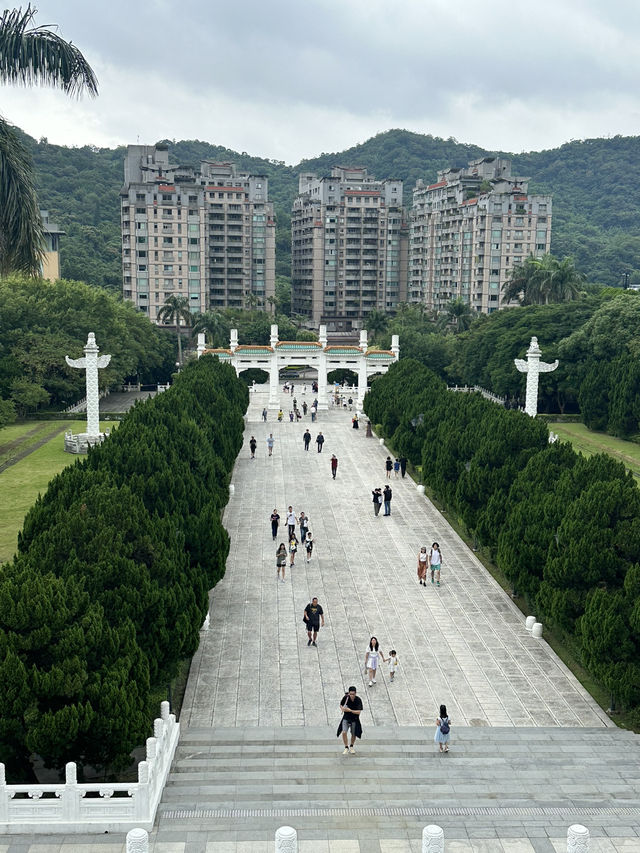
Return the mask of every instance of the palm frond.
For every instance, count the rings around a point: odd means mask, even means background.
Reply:
[[[43,227],[33,180],[33,171],[29,155],[16,132],[5,120],[0,117],[0,276],[13,271],[35,276],[40,276],[45,244]]]
[[[51,25],[30,27],[36,11],[29,4],[26,9],[5,10],[0,18],[0,82],[28,86],[34,85],[58,87],[73,97],[86,91],[93,96],[97,94],[97,80],[89,64],[77,47],[64,39],[51,29]]]

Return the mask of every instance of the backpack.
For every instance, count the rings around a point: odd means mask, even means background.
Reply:
[[[442,735],[446,735],[450,733],[450,728],[448,718],[445,718],[441,720],[440,727],[440,732]]]

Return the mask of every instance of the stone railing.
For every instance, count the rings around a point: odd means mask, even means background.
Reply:
[[[471,393],[479,393],[486,399],[506,407],[508,404],[507,398],[497,395],[490,391],[479,386],[448,386],[448,390],[456,392]],[[525,411],[523,406],[515,407],[520,411]]]
[[[76,403],[64,409],[64,413],[79,413],[87,410],[87,404],[86,396],[80,400]],[[109,395],[110,392],[109,389],[103,389],[99,394],[99,400]]]
[[[150,830],[153,826],[156,812],[169,771],[178,740],[180,727],[167,702],[161,702],[161,717],[154,721],[153,736],[146,740],[146,759],[138,764],[137,781],[126,783],[77,783],[76,763],[71,762],[66,765],[64,782],[49,784],[10,785],[6,783],[4,764],[0,764],[0,834],[29,834],[125,832],[135,826]]]

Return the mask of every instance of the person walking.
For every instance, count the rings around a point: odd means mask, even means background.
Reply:
[[[308,636],[308,646],[317,646],[317,636],[321,626],[324,627],[324,621],[323,608],[319,605],[317,597],[314,597],[310,603],[305,608],[303,618],[305,623]]]
[[[446,706],[441,704],[439,711],[439,715],[436,720],[436,731],[434,737],[434,742],[438,744],[440,753],[449,751],[450,733],[450,728],[451,722],[448,716]]]
[[[393,463],[390,456],[387,456],[385,463],[386,478],[389,479],[391,478],[391,474],[393,467]]]
[[[393,465],[394,474],[396,479],[398,478],[400,470],[400,462],[398,458],[396,458]]]
[[[309,518],[301,510],[298,522],[300,529],[300,541],[304,542],[309,525]]]
[[[250,439],[249,445],[251,454],[251,459],[255,459],[255,453],[257,446],[257,442],[254,436],[252,435]]]
[[[392,497],[392,491],[391,487],[387,484],[384,488],[383,494],[384,510],[384,516],[391,516],[391,508],[390,508]]]
[[[442,556],[439,544],[434,542],[430,551],[429,559],[431,572],[431,583],[434,583],[434,574],[435,576],[436,587],[440,586]]]
[[[275,441],[273,434],[270,434],[266,441],[267,446],[268,450],[268,456],[271,457],[273,452],[273,449]]]
[[[276,541],[279,524],[280,517],[275,507],[270,518],[272,534],[273,541]]]
[[[359,430],[359,421],[357,413],[353,415],[352,422],[352,428],[357,430],[358,428]]]
[[[307,428],[303,436],[304,448],[305,451],[308,451],[312,437],[310,432]]]
[[[292,506],[289,506],[288,508],[286,520],[287,521],[289,538],[295,534],[295,529],[297,522],[297,520],[294,512]]]
[[[302,408],[304,416],[308,415],[307,414],[308,406],[306,402],[307,401],[303,401]]]
[[[281,575],[281,579],[284,583],[285,577],[286,562],[287,556],[287,552],[285,544],[281,543],[278,548],[276,552],[276,560],[277,578]]]
[[[399,663],[395,649],[389,651],[389,656],[387,660],[389,670],[389,674],[390,682],[394,681],[395,676]]]
[[[422,546],[418,555],[417,572],[420,585],[426,586],[427,568],[429,557],[426,546]]]
[[[383,500],[382,490],[379,488],[375,488],[372,492],[373,499],[373,503],[374,515],[376,518],[379,514],[380,508],[382,504]]]
[[[284,415],[282,408],[280,408],[277,416],[278,422],[282,422]]]
[[[295,564],[295,555],[296,555],[299,542],[294,532],[289,541],[290,567],[291,569]]]
[[[325,440],[323,435],[322,432],[319,432],[317,437],[316,438],[317,450],[318,454],[322,452],[322,448]]]
[[[307,563],[311,562],[312,551],[313,553],[314,540],[311,531],[307,530],[305,538],[303,542],[306,550],[307,556]]]
[[[262,415],[263,422],[267,423],[267,417],[268,413],[267,408],[263,408]]]
[[[368,649],[367,649],[365,657],[365,672],[368,672],[369,678],[369,687],[376,683],[376,676],[380,657],[384,662],[385,660],[383,654],[379,649],[379,644],[376,637],[371,637]]]
[[[405,456],[401,456],[399,461],[400,463],[401,478],[405,478],[406,471],[407,465],[407,459]]]
[[[315,403],[311,405],[311,421],[314,422],[316,421],[317,407]]]
[[[362,700],[357,695],[356,686],[350,686],[347,693],[343,697],[340,702],[340,711],[344,714],[338,728],[336,737],[342,736],[344,747],[343,754],[355,754],[355,744],[356,738],[362,738],[362,726],[359,718],[363,708]],[[351,735],[351,742],[349,746],[348,742],[348,735],[349,731]]]
[[[338,466],[338,460],[336,456],[332,454],[331,461],[331,469],[332,477],[335,481],[336,478]]]

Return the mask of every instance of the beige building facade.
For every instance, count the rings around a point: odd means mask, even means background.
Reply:
[[[299,176],[299,192],[292,209],[292,300],[294,312],[308,318],[315,327],[326,326],[329,332],[362,329],[366,324],[366,318],[372,310],[394,311],[400,302],[406,301],[408,257],[408,225],[402,204],[403,182],[396,180],[378,180],[368,175],[366,169],[336,167],[329,176],[321,177],[308,173]]]
[[[511,160],[495,157],[486,157],[471,162],[467,167],[446,169],[439,172],[437,183],[428,186],[419,180],[414,190],[410,232],[408,302],[425,303],[428,309],[439,311],[451,300],[461,298],[477,312],[492,313],[507,304],[502,297],[502,289],[512,269],[529,255],[540,256],[550,252],[552,213],[552,196],[528,194],[528,178],[511,176]]]
[[[121,195],[123,274],[123,295],[156,322],[159,310],[170,295],[187,297],[193,314],[219,308],[260,308],[270,310],[275,291],[275,224],[273,206],[268,200],[268,182],[266,176],[238,172],[233,164],[202,161],[199,173],[193,167],[170,164],[168,146],[129,145],[125,161],[125,180]]]
[[[42,262],[42,277],[47,280],[54,281],[60,279],[60,258],[59,253],[60,237],[66,233],[57,226],[58,225],[50,221],[48,210],[40,210],[45,238],[45,250]]]

